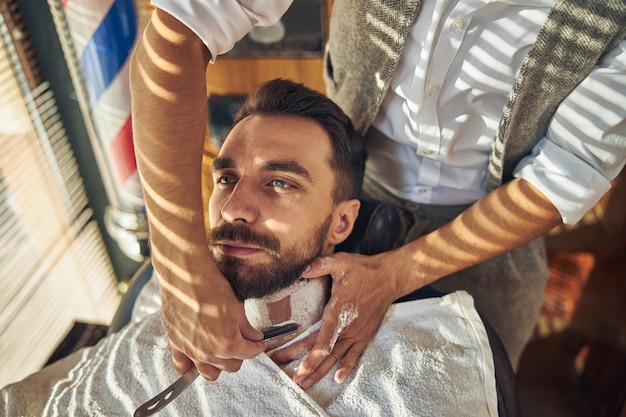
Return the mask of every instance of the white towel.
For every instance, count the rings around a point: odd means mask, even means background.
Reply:
[[[246,362],[237,373],[223,373],[215,383],[198,378],[181,395],[159,412],[158,416],[368,416],[498,416],[493,359],[484,327],[467,292],[456,292],[441,298],[414,301],[392,306],[378,332],[367,348],[353,375],[340,385],[333,381],[332,372],[306,393],[264,354]],[[161,316],[156,312],[105,339],[95,347],[83,349],[18,383],[5,387],[0,393],[0,414],[10,416],[129,416],[140,405],[168,386],[178,377],[171,363],[170,350]]]

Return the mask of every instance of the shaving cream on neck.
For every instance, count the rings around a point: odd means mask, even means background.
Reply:
[[[294,321],[299,324],[299,333],[305,330],[320,320],[329,297],[330,287],[330,278],[320,278],[318,279],[300,279],[290,286],[271,295],[258,299],[251,299],[245,300],[244,304],[246,315],[252,326],[258,329],[263,329],[289,321]]]

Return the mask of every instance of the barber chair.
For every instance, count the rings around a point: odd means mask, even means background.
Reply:
[[[346,240],[336,247],[336,251],[340,251],[367,255],[371,255],[396,248],[401,245],[404,239],[401,218],[397,209],[391,204],[376,201],[362,200],[359,214],[352,233]],[[514,372],[505,349],[500,339],[492,327],[483,319],[493,354],[498,402],[498,413],[500,417],[521,417],[519,399]],[[141,290],[153,275],[152,263],[147,259],[131,279],[128,290],[122,298],[121,302],[109,328],[108,334],[115,333],[129,322],[135,302]],[[397,303],[433,297],[439,297],[445,294],[426,286],[395,301]]]

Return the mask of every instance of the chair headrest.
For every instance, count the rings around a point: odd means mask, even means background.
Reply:
[[[383,202],[370,200],[361,200],[361,207],[352,232],[347,239],[336,247],[335,252],[339,251],[371,255],[394,249],[402,244],[404,239],[403,224],[401,220],[399,209],[391,204]]]

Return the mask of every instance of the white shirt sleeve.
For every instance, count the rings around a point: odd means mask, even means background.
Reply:
[[[262,26],[270,26],[276,23],[288,9],[293,0],[151,0],[152,5],[165,11],[175,17],[189,28],[204,42],[211,54],[211,62],[215,61],[216,57],[231,50],[234,44],[246,35],[255,25]]]
[[[560,213],[564,223],[575,224],[589,211],[611,187],[610,181],[620,173],[626,162],[626,41],[622,41],[617,47],[605,55],[594,69],[560,105],[548,128],[547,134],[535,147],[532,154],[521,161],[514,171],[514,176],[529,181],[536,187],[553,203]]]

